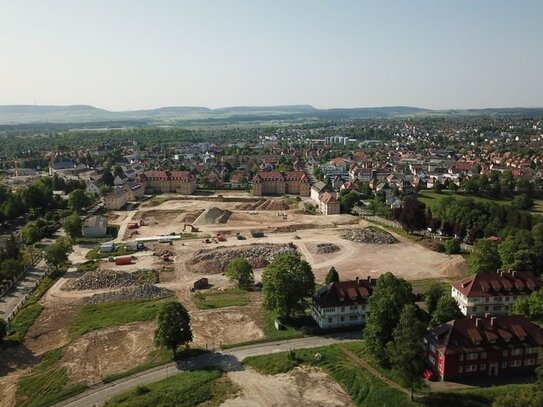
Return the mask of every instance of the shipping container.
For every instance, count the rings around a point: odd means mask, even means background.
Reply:
[[[124,257],[119,257],[115,258],[115,264],[118,265],[124,265],[131,264],[132,259],[130,256],[126,256]]]

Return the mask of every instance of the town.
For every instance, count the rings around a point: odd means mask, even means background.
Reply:
[[[54,130],[49,127],[0,126],[0,309],[2,344],[0,351],[0,396],[7,406],[38,406],[133,405],[135,398],[160,392],[157,380],[166,388],[202,387],[211,393],[208,399],[237,401],[235,405],[260,405],[273,394],[279,406],[306,403],[312,393],[333,405],[352,405],[369,388],[397,405],[490,405],[514,391],[530,394],[537,385],[536,373],[543,344],[542,288],[543,244],[543,112],[522,111],[517,113],[393,117],[358,120],[292,120],[239,127],[234,123],[193,129],[150,127]],[[181,324],[180,335],[167,328]],[[188,383],[174,381],[174,371]]]

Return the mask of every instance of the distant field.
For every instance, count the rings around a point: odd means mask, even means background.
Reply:
[[[443,191],[440,193],[432,191],[425,191],[420,193],[419,194],[418,199],[423,202],[428,206],[432,208],[438,201],[446,198],[451,197],[457,199],[471,199],[477,202],[485,203],[490,202],[499,204],[503,205],[507,205],[512,201],[509,199],[499,199],[477,196],[465,194],[455,193],[451,191]]]

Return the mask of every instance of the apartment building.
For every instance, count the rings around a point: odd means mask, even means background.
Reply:
[[[262,171],[257,173],[253,179],[252,194],[257,196],[268,195],[283,195],[288,194],[304,196],[310,196],[310,182],[308,176],[302,171],[281,172],[271,171]]]
[[[457,302],[462,313],[467,316],[475,315],[480,316],[490,313],[493,315],[507,315],[510,311],[512,304],[518,297],[530,295],[532,292],[541,288],[543,284],[540,278],[529,272],[518,272],[514,271],[508,272],[499,271],[476,274],[454,282],[451,285],[451,292],[452,296]]]
[[[372,293],[376,283],[376,280],[369,277],[366,279],[360,279],[336,282],[329,284],[316,291],[313,296],[312,305],[312,317],[321,329],[332,329],[364,325],[369,311],[369,304],[368,300]]]
[[[176,193],[188,195],[194,193],[196,186],[196,178],[188,171],[174,171],[150,170],[142,173],[137,176],[137,179],[144,189],[150,193]]]

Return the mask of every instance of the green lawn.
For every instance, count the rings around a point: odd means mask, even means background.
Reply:
[[[194,295],[196,307],[199,309],[213,309],[234,306],[243,306],[249,304],[250,302],[249,292],[238,288],[221,291],[199,291]]]
[[[71,386],[66,386],[69,380],[67,367],[54,367],[55,363],[59,360],[62,354],[62,349],[56,349],[43,355],[42,360],[38,365],[34,367],[30,373],[21,377],[18,382],[18,386],[16,394],[16,407],[42,407],[51,405],[84,391],[86,387],[83,383]]]
[[[89,251],[86,255],[87,260],[88,259],[99,259],[108,258],[114,256],[120,256],[131,255],[135,253],[136,252],[126,250],[125,246],[119,245],[120,246],[116,246],[116,250],[114,252],[108,253],[101,253],[99,248],[93,249]]]
[[[453,197],[456,199],[471,199],[477,202],[484,203],[490,202],[504,205],[508,205],[511,203],[511,199],[506,199],[492,198],[481,196],[476,196],[467,194],[459,193],[455,193],[451,191],[443,191],[440,193],[433,191],[421,191],[418,195],[418,199],[423,202],[428,206],[433,207],[434,204],[440,200],[449,197]]]
[[[38,301],[53,284],[54,284],[58,277],[53,275],[49,275],[43,279],[30,296],[21,310],[16,315],[10,323],[10,331],[8,339],[21,342],[23,341],[30,327],[39,316],[44,308]]]
[[[106,403],[105,407],[190,407],[200,405],[204,405],[208,407],[217,406],[235,394],[236,390],[235,386],[230,382],[224,374],[217,370],[201,370],[197,371],[185,372],[145,386],[140,386],[133,390],[117,396]]]
[[[82,335],[93,330],[101,329],[112,326],[117,326],[127,324],[131,322],[151,320],[155,319],[159,310],[164,303],[170,301],[170,299],[164,299],[160,300],[145,300],[131,301],[111,302],[100,304],[88,304],[83,306],[76,320],[69,328],[69,332],[72,339]]]

